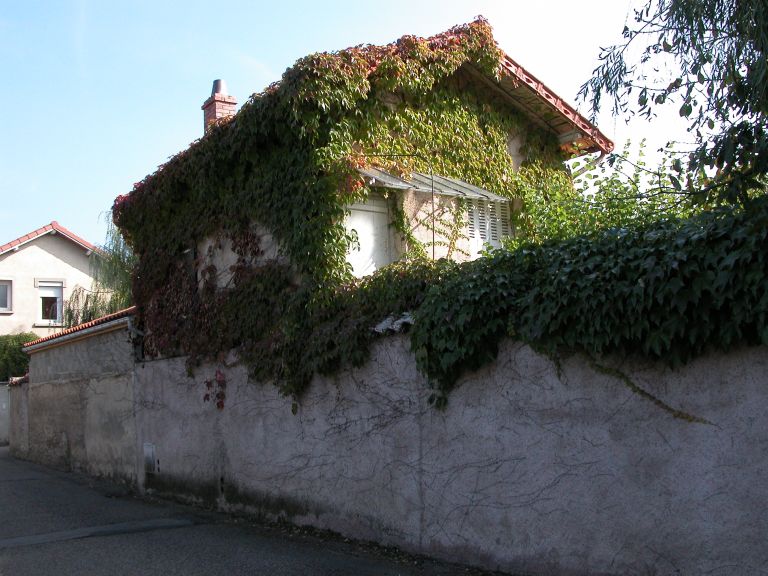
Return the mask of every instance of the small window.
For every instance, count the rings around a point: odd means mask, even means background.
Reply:
[[[0,313],[7,313],[12,311],[12,282],[9,280],[0,280]]]
[[[496,248],[501,247],[502,238],[512,234],[510,202],[477,200],[472,200],[467,204],[469,237],[475,247],[480,251],[487,243]]]
[[[63,282],[57,281],[37,281],[39,301],[39,320],[44,323],[49,324],[58,324],[62,322],[63,294]]]

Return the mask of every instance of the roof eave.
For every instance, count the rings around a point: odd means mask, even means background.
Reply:
[[[594,152],[609,153],[614,150],[614,143],[593,124],[542,82],[506,54],[502,53],[500,64],[502,76],[500,80],[490,78],[472,65],[471,69],[506,96],[510,104],[525,112],[536,123],[557,135],[562,149],[570,155],[581,155]],[[538,110],[511,91],[522,90],[531,95],[530,102],[535,100]],[[552,125],[541,112],[545,110],[556,115],[561,128]],[[571,135],[571,139],[561,140]]]
[[[68,240],[76,244],[88,252],[99,252],[98,248],[62,226],[55,221],[25,235],[15,239],[5,244],[0,247],[0,256],[10,252],[16,251],[21,247],[39,238],[48,234],[59,234]]]
[[[116,312],[64,330],[58,333],[42,337],[38,339],[22,345],[22,350],[27,353],[31,354],[50,347],[59,345],[63,343],[91,336],[98,333],[103,333],[118,328],[123,324],[129,322],[131,317],[136,313],[136,306],[133,306]]]

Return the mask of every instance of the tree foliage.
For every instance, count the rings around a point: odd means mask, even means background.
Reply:
[[[538,178],[528,177],[529,186],[525,188],[525,207],[515,236],[507,239],[504,245],[511,250],[526,244],[557,240],[563,240],[577,236],[593,237],[607,230],[636,229],[658,221],[689,216],[707,207],[674,188],[672,167],[675,157],[668,149],[656,165],[647,163],[645,141],[634,145],[628,141],[621,152],[602,158],[596,156],[579,158],[570,163],[576,183],[571,186],[571,177],[565,174],[543,174]]]
[[[0,382],[7,382],[10,377],[19,376],[23,376],[28,371],[29,359],[27,354],[22,351],[22,345],[26,343],[38,339],[37,335],[33,333],[19,333],[19,334],[0,335]]]
[[[623,30],[624,42],[602,50],[600,64],[589,81],[582,86],[579,96],[590,102],[594,115],[600,110],[603,95],[612,98],[614,114],[625,114],[634,109],[651,118],[659,107],[671,102],[679,107],[679,114],[687,119],[696,144],[685,162],[677,161],[673,167],[678,175],[670,181],[673,187],[709,199],[714,197],[727,202],[748,203],[751,190],[761,188],[768,169],[768,4],[763,0],[653,0],[634,12],[634,23]],[[700,178],[704,172],[712,179],[702,185]]]
[[[135,255],[113,223],[110,212],[107,219],[107,231],[104,243],[90,260],[93,281],[90,288],[78,286],[73,289],[69,299],[64,303],[64,327],[71,327],[117,311],[128,307],[132,304],[131,283],[131,275],[135,262]]]
[[[680,222],[672,174],[635,192],[644,168],[638,160],[625,176],[599,165],[590,180],[601,196],[574,189],[553,137],[533,127],[468,74],[465,63],[492,77],[498,73],[499,53],[487,23],[478,21],[427,39],[405,37],[388,46],[367,46],[309,56],[285,73],[281,82],[252,97],[234,118],[215,125],[210,132],[114,203],[114,218],[138,255],[132,283],[145,350],[150,356],[186,355],[190,369],[203,360],[222,363],[232,350],[261,381],[274,381],[286,395],[300,396],[315,374],[326,374],[365,362],[370,345],[381,333],[372,328],[415,317],[411,342],[420,368],[430,377],[438,404],[462,372],[493,359],[499,339],[508,335],[546,349],[575,348],[594,354],[633,350],[674,363],[690,359],[710,344],[726,348],[738,342],[767,342],[765,297],[766,207],[750,214],[731,206]],[[433,170],[497,192],[523,205],[515,225],[528,242],[470,263],[421,260],[398,262],[358,281],[351,278],[345,256],[351,240],[342,223],[348,206],[367,197],[370,187],[356,171],[375,156],[384,168],[396,174]],[[509,154],[509,134],[524,134],[526,162],[518,172]],[[280,246],[282,258],[270,259],[261,226]],[[219,272],[215,251],[227,248],[235,262]],[[648,194],[648,187],[656,186],[664,192]]]

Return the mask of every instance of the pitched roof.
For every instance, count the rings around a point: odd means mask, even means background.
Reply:
[[[108,315],[103,316],[82,324],[63,330],[63,331],[34,340],[23,345],[22,348],[25,349],[60,338],[92,328],[133,315],[136,311],[136,305]]]
[[[69,240],[79,245],[84,249],[94,251],[97,247],[88,242],[61,225],[56,221],[52,221],[51,223],[0,246],[0,255],[17,248],[35,239],[47,234],[60,234]]]
[[[481,38],[480,45],[493,44],[496,68],[490,74],[487,61],[464,59],[450,73],[464,71],[472,81],[497,93],[511,106],[521,111],[534,123],[557,137],[560,148],[570,156],[578,156],[592,152],[611,153],[615,144],[591,122],[563,99],[499,48],[488,23],[482,16],[468,24],[456,26],[444,32],[425,38],[406,35],[392,43],[380,46],[364,44],[335,52],[320,52],[300,59],[284,73],[281,79],[253,96],[235,115],[220,119],[216,130],[209,131],[141,181],[134,184],[133,191],[117,197],[114,202],[115,216],[120,221],[121,207],[129,205],[129,199],[159,176],[174,172],[168,168],[191,158],[200,150],[206,150],[200,144],[215,134],[221,134],[245,125],[256,116],[247,114],[257,104],[282,93],[283,97],[297,99],[294,104],[303,106],[312,103],[324,109],[329,103],[321,102],[316,89],[306,87],[328,71],[340,70],[353,71],[363,90],[388,56],[405,60],[413,59],[414,46],[423,43],[421,47],[435,52],[437,58],[452,58],[457,55],[451,52],[462,45],[462,38],[476,35],[479,28],[481,37],[487,29],[488,38]],[[244,139],[232,138],[238,143]]]
[[[539,80],[505,53],[503,53],[501,65],[504,73],[497,85],[512,98],[515,104],[527,112],[534,121],[558,134],[561,146],[578,155],[589,152],[610,153],[614,148],[614,143],[586,118]]]

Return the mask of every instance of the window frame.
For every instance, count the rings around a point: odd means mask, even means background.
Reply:
[[[7,286],[7,307],[0,307],[0,314],[13,314],[13,280],[8,278],[0,278],[0,285]]]
[[[63,326],[64,290],[66,284],[65,280],[60,278],[35,278],[34,284],[37,291],[37,308],[35,326],[44,327],[56,326]],[[56,305],[56,319],[47,319],[43,318],[43,314],[42,299],[51,296],[42,294],[43,289],[52,289],[59,289],[59,294],[56,295],[57,300]]]

